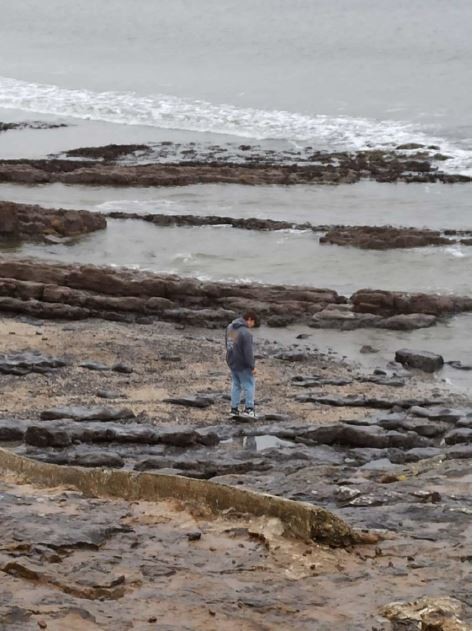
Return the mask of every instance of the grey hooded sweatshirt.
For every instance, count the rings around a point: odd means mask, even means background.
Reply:
[[[253,370],[255,367],[255,363],[253,349],[253,338],[245,320],[241,317],[233,321],[226,329],[225,341],[226,345],[226,360],[231,370],[238,372],[245,370]]]

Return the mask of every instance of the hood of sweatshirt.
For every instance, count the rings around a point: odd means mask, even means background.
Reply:
[[[244,327],[248,328],[247,322],[245,321],[243,317],[242,317],[235,319],[231,324],[231,328],[234,329],[238,329],[242,327]]]

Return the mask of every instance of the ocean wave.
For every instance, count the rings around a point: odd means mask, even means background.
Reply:
[[[456,146],[447,140],[427,134],[411,123],[388,120],[378,121],[364,118],[320,115],[311,116],[286,111],[240,108],[226,104],[213,104],[205,101],[160,94],[142,95],[132,92],[95,92],[84,89],[67,89],[55,85],[32,83],[0,76],[0,107],[88,120],[97,120],[128,125],[141,125],[198,132],[209,132],[262,140],[266,139],[317,142],[319,147],[326,146],[331,149],[359,150],[380,147],[389,149],[408,142],[439,146],[441,151],[452,157],[442,165],[444,170],[466,172],[470,169],[471,153],[469,149]]]

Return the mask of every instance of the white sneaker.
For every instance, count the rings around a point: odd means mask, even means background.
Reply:
[[[253,408],[248,408],[244,410],[244,415],[251,418],[257,418],[255,411]]]

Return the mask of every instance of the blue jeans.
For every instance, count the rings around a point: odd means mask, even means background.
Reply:
[[[255,378],[251,369],[246,369],[239,371],[231,371],[232,382],[231,397],[231,408],[238,408],[241,397],[241,391],[244,390],[245,396],[245,408],[254,408],[255,382]]]

